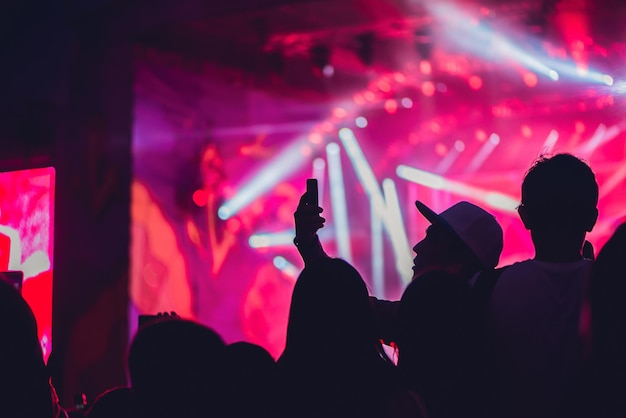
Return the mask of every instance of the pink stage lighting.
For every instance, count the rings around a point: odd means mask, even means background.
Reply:
[[[36,318],[39,338],[46,362],[52,348],[52,289],[53,267],[54,205],[55,177],[55,170],[50,167],[0,173],[0,271],[20,271],[24,274],[21,286],[21,293],[30,306]]]

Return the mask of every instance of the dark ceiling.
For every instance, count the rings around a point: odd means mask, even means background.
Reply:
[[[341,80],[331,94],[337,94],[337,88],[349,90],[362,85],[372,74],[399,70],[411,60],[415,61],[435,55],[435,60],[468,59],[467,51],[454,49],[438,40],[454,28],[429,12],[433,3],[407,0],[301,0],[265,2],[240,1],[238,7],[216,13],[209,12],[197,17],[155,25],[139,35],[138,40],[145,48],[179,54],[187,59],[213,63],[220,67],[235,70],[232,75],[240,81],[244,78],[259,86],[269,85],[277,93],[284,89],[288,95],[293,89],[324,96],[328,88],[318,68],[327,62],[334,66],[336,79]],[[626,35],[623,25],[626,7],[618,0],[526,0],[519,2],[496,0],[460,0],[450,3],[476,16],[496,30],[506,32],[511,25],[557,47],[568,46],[562,28],[557,28],[557,21],[583,15],[590,35],[600,43],[610,43],[617,38],[624,42]],[[492,70],[493,65],[483,60],[475,60],[471,64],[477,73]]]

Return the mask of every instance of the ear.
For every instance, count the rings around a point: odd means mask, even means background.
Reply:
[[[591,232],[597,221],[598,215],[598,209],[594,207],[594,210],[589,213],[588,218],[586,221],[585,229],[587,232]]]
[[[525,228],[529,231],[532,227],[531,217],[527,209],[524,205],[522,205],[518,207],[518,213],[523,223]]]

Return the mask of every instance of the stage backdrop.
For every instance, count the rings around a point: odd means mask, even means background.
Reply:
[[[419,198],[438,212],[463,199],[484,206],[495,215],[506,233],[501,265],[532,256],[532,244],[515,211],[524,173],[541,152],[574,152],[586,158],[597,173],[602,187],[600,222],[589,240],[598,248],[624,213],[624,128],[618,108],[624,101],[594,87],[523,79],[502,76],[495,67],[492,79],[468,80],[447,77],[441,82],[415,68],[402,72],[378,74],[357,89],[337,85],[335,96],[331,79],[325,95],[253,84],[243,75],[206,64],[190,63],[166,54],[145,53],[136,62],[133,150],[131,277],[130,283],[131,329],[138,315],[172,310],[185,317],[194,318],[216,329],[227,342],[245,340],[260,344],[277,357],[283,348],[291,291],[303,264],[293,246],[293,214],[308,177],[318,177],[327,226],[320,233],[328,254],[348,259],[359,269],[375,296],[397,299],[411,276],[412,246],[423,237],[428,223],[418,215],[413,202]]]

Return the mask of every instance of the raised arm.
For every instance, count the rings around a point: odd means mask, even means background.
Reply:
[[[321,207],[309,204],[310,200],[306,191],[301,197],[296,211],[294,214],[296,237],[295,235],[294,242],[306,266],[311,263],[320,258],[328,257],[323,248],[316,232],[324,226],[325,219],[320,215],[323,210]]]

